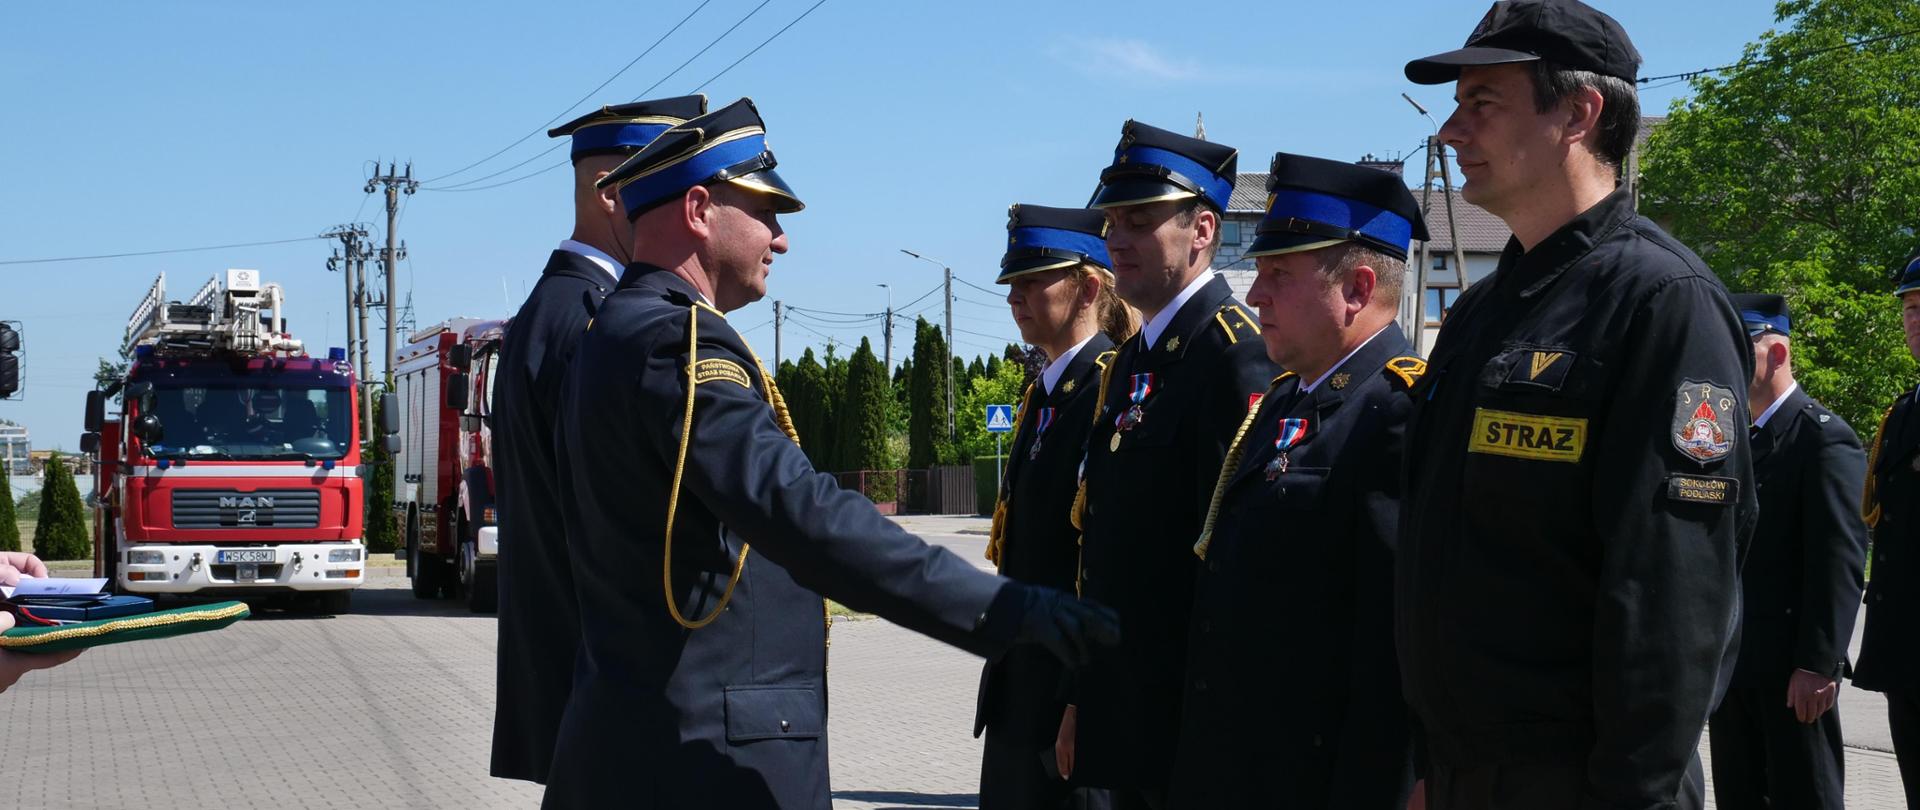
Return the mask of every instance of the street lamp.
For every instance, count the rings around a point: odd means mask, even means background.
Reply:
[[[1446,164],[1445,147],[1438,137],[1440,126],[1427,110],[1403,91],[1402,97],[1420,114],[1428,120],[1433,129],[1433,135],[1428,138],[1423,168],[1423,189],[1420,213],[1424,219],[1429,211],[1434,164],[1438,163],[1443,184],[1452,258],[1456,279],[1456,297],[1464,292],[1468,282],[1464,260],[1464,250],[1460,243],[1452,199],[1450,172]],[[1429,241],[1422,240],[1415,277],[1416,283],[1412,330],[1413,341],[1417,350],[1423,353],[1430,347],[1424,345],[1425,294],[1427,290],[1430,260]]]
[[[899,249],[903,253],[914,258],[941,267],[944,274],[945,330],[947,350],[947,358],[944,376],[947,380],[946,393],[948,438],[951,443],[954,435],[954,391],[953,356],[954,334],[952,316],[953,303],[952,286],[952,270],[945,263],[907,249]]]

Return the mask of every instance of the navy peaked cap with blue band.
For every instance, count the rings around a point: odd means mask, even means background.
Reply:
[[[777,213],[794,213],[805,207],[794,192],[774,170],[777,162],[766,144],[764,124],[750,99],[744,97],[722,108],[669,128],[597,183],[597,187],[616,187],[630,220],[659,204],[679,197],[694,186],[725,183],[771,196]]]
[[[1902,296],[1909,292],[1920,290],[1920,253],[1916,253],[1907,260],[1903,269],[1897,274],[1895,296]]]
[[[1094,209],[1198,197],[1221,213],[1227,209],[1237,173],[1237,150],[1228,146],[1182,135],[1129,120],[1124,125],[1113,163],[1100,175],[1100,183],[1088,205]]]
[[[571,155],[573,160],[592,155],[615,154],[630,154],[644,147],[668,128],[704,114],[708,99],[703,95],[686,96],[605,106],[548,131],[549,137],[572,136]]]
[[[1774,333],[1784,336],[1790,335],[1790,321],[1786,299],[1782,295],[1760,294],[1733,294],[1731,300],[1751,338],[1768,333]]]
[[[1110,273],[1111,263],[1105,244],[1107,225],[1104,215],[1098,209],[1064,208],[1019,204],[1009,207],[1008,245],[996,283],[1009,283],[1017,276],[1059,268],[1075,267],[1089,262]]]
[[[1307,251],[1352,241],[1404,262],[1411,239],[1428,240],[1428,233],[1417,203],[1398,174],[1350,163],[1281,152],[1273,157],[1267,187],[1269,192],[1267,210],[1245,255],[1253,257]]]

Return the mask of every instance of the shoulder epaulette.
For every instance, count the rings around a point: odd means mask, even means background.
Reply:
[[[1285,371],[1274,377],[1270,382],[1269,388],[1276,386],[1285,380],[1291,377],[1297,376],[1295,372],[1289,371]]]
[[[1406,387],[1411,388],[1424,373],[1428,365],[1423,359],[1412,356],[1401,356],[1389,360],[1385,365],[1386,370],[1392,373],[1400,379]]]
[[[1242,335],[1235,333],[1243,330],[1253,336],[1260,335],[1260,329],[1256,321],[1248,317],[1244,309],[1236,303],[1228,303],[1222,305],[1216,313],[1215,320],[1218,326],[1229,341],[1229,344],[1237,343]]]

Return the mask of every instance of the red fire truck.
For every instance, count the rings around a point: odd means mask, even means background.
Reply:
[[[465,598],[472,612],[492,612],[497,606],[496,565],[498,549],[489,411],[494,370],[506,321],[456,317],[416,332],[397,356],[395,385],[402,450],[397,457],[394,502],[395,516],[402,527],[413,593],[420,598]]]
[[[251,270],[227,270],[223,284],[212,278],[185,302],[167,300],[163,273],[131,315],[125,334],[134,356],[124,379],[87,396],[83,448],[98,460],[95,518],[95,571],[121,592],[152,594],[311,594],[323,612],[347,611],[352,591],[365,581],[364,508],[356,378],[342,348],[331,349],[326,358],[310,357],[286,329],[282,289]],[[125,394],[121,412],[108,422],[106,404],[115,393]]]

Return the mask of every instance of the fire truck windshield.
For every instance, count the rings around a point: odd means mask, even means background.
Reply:
[[[158,417],[161,434],[147,443],[147,451],[156,458],[257,460],[340,459],[352,443],[352,402],[347,389],[270,383],[227,385],[196,385],[170,381],[157,383],[140,403],[140,413]]]

